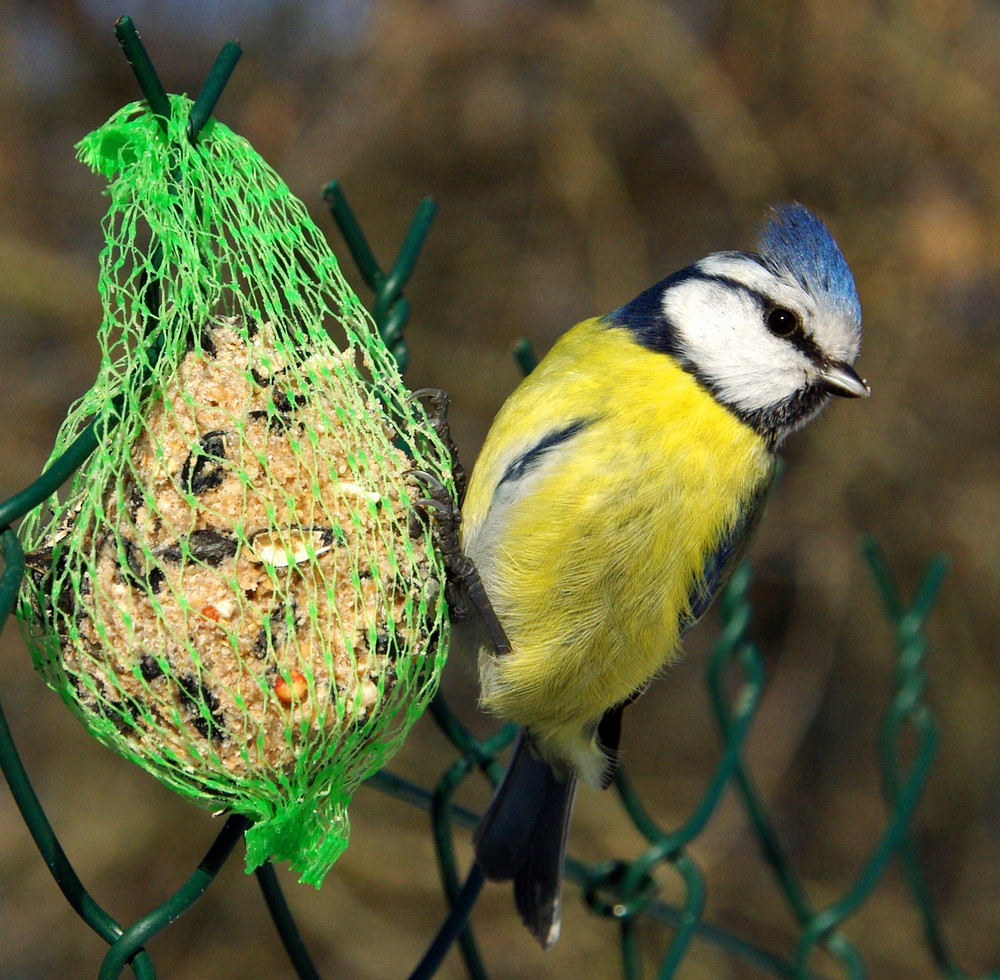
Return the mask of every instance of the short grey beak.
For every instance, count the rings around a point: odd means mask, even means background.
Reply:
[[[870,388],[867,382],[858,375],[850,365],[843,363],[829,362],[824,364],[820,372],[820,376],[827,391],[831,394],[842,397],[868,397],[870,393]]]

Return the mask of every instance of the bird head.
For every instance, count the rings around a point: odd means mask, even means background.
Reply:
[[[774,445],[814,416],[832,396],[867,397],[870,388],[852,368],[860,347],[861,309],[851,271],[831,234],[817,217],[797,203],[775,208],[759,234],[757,252],[719,251],[670,277],[610,315],[612,324],[629,328],[639,343],[674,356],[713,396]]]

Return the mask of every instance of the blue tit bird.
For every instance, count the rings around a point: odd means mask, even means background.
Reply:
[[[511,648],[498,654],[487,644],[479,656],[482,706],[523,728],[512,761],[474,837],[477,862],[488,880],[513,880],[516,903],[527,927],[547,949],[558,939],[562,877],[568,826],[578,780],[600,788],[611,780],[624,706],[641,693],[655,674],[678,657],[681,636],[698,620],[739,562],[758,523],[775,469],[775,451],[788,434],[816,416],[831,396],[866,397],[870,387],[853,369],[861,338],[861,307],[849,266],[825,225],[801,204],[776,207],[761,230],[756,252],[720,251],[667,278],[609,314],[584,321],[565,334],[504,404],[490,430],[472,474],[462,510],[461,544],[476,568]]]

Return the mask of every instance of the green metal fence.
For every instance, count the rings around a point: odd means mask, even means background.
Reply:
[[[903,600],[875,542],[867,539],[862,550],[896,639],[895,693],[882,722],[878,755],[887,814],[884,830],[844,894],[822,908],[814,907],[790,862],[742,755],[765,684],[763,664],[750,635],[749,568],[741,568],[721,598],[722,628],[709,662],[707,680],[721,747],[719,762],[694,810],[678,828],[662,828],[643,805],[624,768],[618,771],[613,789],[647,845],[641,855],[586,865],[569,858],[566,875],[581,889],[590,911],[618,923],[623,976],[642,977],[638,924],[644,921],[658,922],[670,940],[655,973],[662,978],[675,976],[696,937],[769,976],[811,978],[813,952],[822,947],[848,978],[867,976],[862,954],[839,929],[865,903],[893,860],[899,858],[939,976],[964,978],[943,937],[909,827],[936,754],[937,732],[925,699],[926,622],[944,578],[947,563],[941,556],[931,561],[912,602]],[[445,893],[452,911],[411,977],[431,977],[455,939],[470,978],[489,976],[467,918],[483,883],[475,866],[463,882],[455,850],[454,831],[465,834],[476,824],[477,815],[452,802],[463,781],[485,774],[495,783],[502,769],[498,758],[515,736],[510,726],[487,740],[475,739],[438,695],[430,712],[455,750],[455,758],[432,787],[419,786],[387,770],[369,779],[370,786],[429,812]],[[211,884],[249,826],[245,818],[231,815],[203,860],[173,896],[135,923],[121,924],[94,900],[70,863],[38,799],[0,709],[0,767],[44,862],[74,911],[110,946],[97,975],[102,980],[117,977],[128,967],[139,980],[151,980],[157,974],[144,945],[188,910]],[[798,926],[797,943],[787,955],[777,955],[703,919],[707,884],[689,850],[731,787],[736,789],[763,855]],[[338,184],[331,183],[324,195],[364,278],[375,294],[374,315],[386,344],[403,367],[408,357],[402,331],[410,309],[403,293],[434,212],[434,203],[424,200],[392,268],[381,270]],[[116,418],[113,404],[35,482],[0,505],[0,626],[15,604],[24,569],[23,553],[12,525],[56,491],[94,449],[98,429]],[[320,978],[283,895],[271,864],[255,872],[278,934],[300,979]],[[165,92],[129,18],[121,18],[115,30],[153,113],[163,111]],[[224,47],[192,109],[188,136],[194,140],[209,117],[241,52],[232,42]],[[684,900],[676,905],[661,901],[653,873],[668,866],[683,884]],[[530,349],[522,347],[517,356],[527,371],[532,363]]]

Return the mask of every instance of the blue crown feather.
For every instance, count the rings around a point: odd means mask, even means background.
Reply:
[[[850,321],[856,332],[860,332],[861,308],[852,273],[836,242],[822,221],[799,203],[776,206],[772,215],[758,235],[758,251],[761,257],[774,271],[792,276],[809,292],[819,300],[825,300]]]

